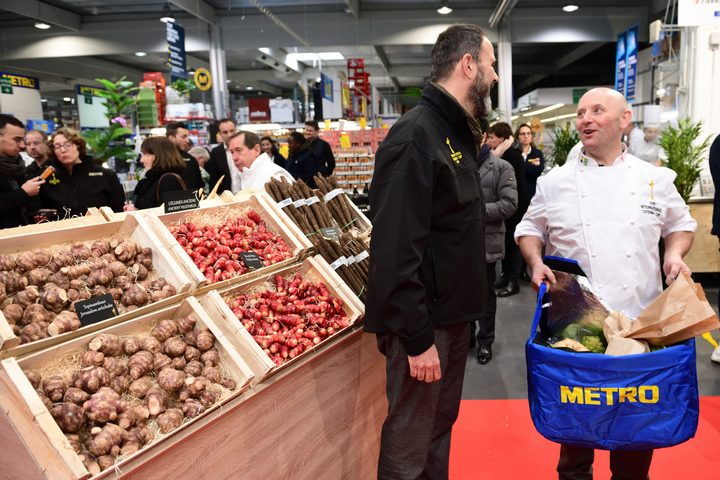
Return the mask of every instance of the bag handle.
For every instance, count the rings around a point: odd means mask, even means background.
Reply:
[[[160,185],[163,178],[169,175],[174,177],[178,181],[181,186],[181,190],[187,190],[187,187],[184,181],[180,175],[171,172],[167,172],[161,176],[158,182],[156,190],[156,201],[160,204]]]
[[[530,339],[533,339],[537,331],[540,321],[542,315],[543,305],[544,298],[547,292],[547,285],[544,281],[540,285],[537,297],[537,302],[530,333]]]

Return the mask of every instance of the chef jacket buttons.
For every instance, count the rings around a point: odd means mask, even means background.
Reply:
[[[626,257],[630,258],[631,256],[631,252],[626,252]]]
[[[628,285],[624,284],[622,286],[623,290],[627,290],[628,289]]]
[[[586,222],[585,225],[585,227],[589,227],[592,225],[588,222]]]
[[[586,192],[581,192],[581,197],[583,197],[583,198],[587,196]]]
[[[597,253],[593,252],[591,254],[592,257],[597,257]]]
[[[631,195],[635,195],[635,192],[633,191],[630,192]]]
[[[632,220],[630,223],[631,226],[634,226],[635,224],[634,220],[633,222]]]

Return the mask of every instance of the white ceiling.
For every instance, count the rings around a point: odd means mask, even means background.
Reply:
[[[187,65],[195,68],[208,66],[209,33],[208,20],[219,26],[232,90],[243,93],[248,84],[271,95],[288,94],[298,79],[298,74],[278,72],[259,60],[259,47],[269,47],[281,52],[339,51],[347,58],[365,58],[373,83],[389,96],[413,87],[421,87],[428,77],[430,49],[438,33],[450,24],[466,22],[479,24],[495,42],[498,32],[489,28],[488,19],[500,0],[450,0],[454,12],[443,17],[435,12],[441,1],[379,0],[175,0],[1,0],[0,5],[0,68],[39,77],[44,91],[70,91],[75,83],[88,83],[99,77],[113,78],[124,75],[138,81],[144,71],[167,71],[164,25],[157,20],[167,5],[186,30]],[[666,5],[659,0],[640,0],[629,6],[626,0],[584,0],[579,11],[569,15],[560,10],[566,0],[518,0],[506,21],[513,43],[513,88],[515,97],[542,86],[565,86],[604,83],[613,76],[614,44],[617,34],[634,24],[640,25],[640,39],[646,39],[648,22],[663,12]],[[258,2],[296,34],[291,36],[253,5]],[[54,25],[48,30],[38,30],[32,26],[38,19]],[[325,62],[323,67],[342,66],[344,62]],[[148,52],[146,57],[134,56],[135,51]]]

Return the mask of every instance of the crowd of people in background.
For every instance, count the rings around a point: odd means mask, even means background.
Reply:
[[[260,137],[253,132],[239,131],[233,119],[225,118],[217,122],[218,144],[210,150],[204,146],[192,144],[189,127],[180,121],[165,124],[165,137],[150,137],[142,141],[136,165],[142,175],[132,191],[126,192],[115,171],[104,167],[89,154],[87,144],[80,133],[64,126],[48,135],[40,130],[27,130],[21,121],[10,115],[0,114],[0,228],[17,227],[41,221],[49,221],[85,215],[89,208],[108,207],[117,212],[157,207],[163,204],[165,193],[181,190],[190,190],[207,195],[228,191],[234,194],[243,189],[263,189],[263,184],[272,178],[301,179],[315,189],[315,175],[330,176],[336,166],[331,146],[319,137],[320,128],[316,121],[307,121],[303,131],[291,132],[288,139],[289,155],[286,159],[280,152],[276,139],[268,136]]]

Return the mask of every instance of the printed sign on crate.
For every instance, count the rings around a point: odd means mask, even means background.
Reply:
[[[117,316],[118,312],[115,302],[111,294],[107,294],[99,296],[95,296],[83,301],[75,301],[74,306],[82,326],[86,326],[92,324]]]

